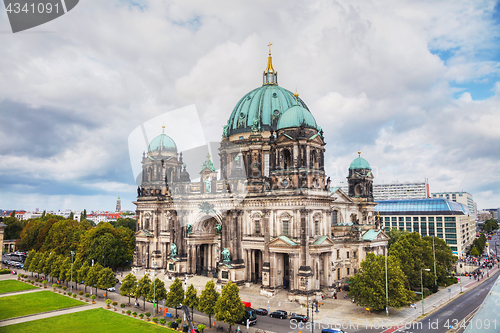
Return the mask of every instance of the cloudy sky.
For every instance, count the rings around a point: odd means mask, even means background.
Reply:
[[[129,135],[139,126],[170,111],[189,106],[195,106],[205,141],[219,141],[225,124],[234,106],[242,96],[262,84],[262,73],[267,63],[268,43],[272,42],[273,62],[282,87],[299,93],[326,134],[326,168],[335,185],[345,181],[348,166],[360,149],[375,171],[375,183],[429,181],[431,191],[466,191],[472,194],[480,209],[500,206],[500,4],[496,1],[469,0],[429,1],[380,0],[296,1],[153,1],[83,0],[72,10],[54,21],[13,35],[4,7],[0,9],[0,209],[97,210],[114,210],[117,196],[122,197],[122,208],[133,210],[136,185],[129,155]],[[199,125],[181,129],[199,139]]]

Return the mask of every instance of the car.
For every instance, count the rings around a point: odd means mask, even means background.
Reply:
[[[282,319],[286,319],[287,317],[287,312],[285,311],[277,310],[273,312],[270,315],[270,317],[278,318]]]
[[[306,322],[308,321],[308,317],[305,315],[297,314],[295,314],[291,316],[290,319],[291,323],[292,321],[299,322]]]
[[[268,313],[269,312],[265,309],[263,308],[259,308],[255,310],[257,315],[267,315]]]
[[[345,331],[338,329],[324,329],[320,332],[323,333],[345,333]]]
[[[115,290],[115,288],[113,287],[106,289],[111,292],[114,292]]]

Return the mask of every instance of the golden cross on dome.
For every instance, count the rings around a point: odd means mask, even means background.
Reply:
[[[210,160],[211,155],[208,153],[207,152],[207,156],[205,157],[207,157],[207,161]]]
[[[269,55],[271,55],[271,46],[273,45],[270,41],[268,45],[269,47]]]

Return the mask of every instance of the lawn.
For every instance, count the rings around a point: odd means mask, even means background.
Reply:
[[[89,332],[95,333],[99,332],[114,333],[112,332],[120,333],[125,331],[130,332],[157,332],[172,333],[177,332],[161,326],[121,314],[100,308],[89,310],[58,316],[7,326],[1,328],[2,333],[14,332],[33,333],[42,333],[69,332],[73,333],[82,332],[86,333]]]
[[[0,294],[18,291],[28,290],[33,289],[37,289],[38,287],[22,282],[15,280],[4,280],[0,281]]]
[[[86,303],[49,291],[39,291],[39,292],[9,296],[0,298],[0,320],[48,311],[72,307],[86,304]]]

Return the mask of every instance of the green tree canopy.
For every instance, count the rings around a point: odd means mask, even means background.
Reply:
[[[52,262],[50,274],[52,278],[53,277],[59,279],[60,271],[64,261],[64,257],[61,255],[57,255]]]
[[[33,251],[29,251],[27,258],[25,260],[24,264],[25,270],[30,271],[30,266],[37,253],[35,250],[31,250]]]
[[[6,226],[4,230],[4,236],[3,234],[4,239],[9,240],[13,240],[20,239],[20,235],[23,229],[27,223],[27,221],[19,220],[15,217],[8,217],[3,219],[3,221]]]
[[[407,278],[407,281],[412,289],[415,290],[420,289],[421,281],[420,273],[421,269],[429,268],[433,272],[424,272],[424,285],[430,287],[434,285],[435,277],[433,271],[433,263],[432,246],[421,238],[420,234],[413,232],[414,233],[403,234],[389,249],[389,255],[392,255],[396,257],[400,263],[400,266]]]
[[[170,290],[167,295],[166,302],[165,304],[169,307],[176,308],[176,315],[177,313],[177,306],[178,306],[183,303],[184,299],[184,292],[183,288],[182,283],[178,278],[175,278],[174,282],[170,285]]]
[[[436,237],[434,237],[434,247],[436,263],[436,273],[438,281],[444,282],[448,274],[447,272],[452,270],[453,266],[457,259],[453,254],[452,250],[444,240]],[[432,249],[433,237],[428,236],[424,236],[423,239]],[[431,271],[434,271],[433,266],[430,266]]]
[[[97,287],[101,289],[105,289],[106,291],[106,299],[107,297],[107,289],[115,286],[116,282],[116,278],[115,275],[111,269],[112,268],[105,268],[100,271],[100,275],[99,278],[97,282]]]
[[[61,267],[60,268],[59,279],[62,281],[66,281],[66,285],[68,285],[68,281],[70,280],[71,274],[71,258],[69,257],[64,257],[64,259]]]
[[[129,298],[129,305],[130,303],[130,296],[134,294],[137,282],[137,278],[131,273],[129,273],[126,277],[122,279],[122,282],[120,288],[120,295],[123,296],[128,296]]]
[[[194,307],[195,308],[197,308],[198,304],[198,298],[197,293],[195,287],[191,284],[185,293],[185,297],[184,302],[183,304],[191,308],[191,318],[193,318]]]
[[[390,238],[388,242],[389,249],[392,245],[393,244],[397,242],[397,241],[402,235],[407,234],[408,234],[408,231],[404,230],[402,231],[397,228],[390,228],[389,231],[386,232],[387,236],[390,237]]]
[[[86,291],[86,287],[88,286],[87,281],[87,275],[90,268],[89,264],[86,262],[85,261],[79,270],[78,269],[77,278],[78,282],[82,283],[82,280],[85,287],[85,293]]]
[[[231,331],[231,326],[238,322],[243,317],[245,313],[244,306],[240,299],[238,286],[230,281],[222,288],[221,295],[218,299],[215,305],[215,317],[218,321],[222,321],[229,324]]]
[[[200,295],[198,305],[197,307],[198,311],[202,312],[209,316],[209,326],[211,329],[211,316],[215,314],[215,306],[220,294],[216,291],[214,282],[210,279],[206,284]]]
[[[158,302],[167,298],[167,291],[166,291],[164,282],[162,281],[157,277],[156,277],[150,289],[150,291],[148,295],[148,299],[152,301],[155,300]],[[155,313],[157,313],[158,309],[158,307],[155,303]]]
[[[36,252],[33,258],[30,263],[29,267],[29,271],[32,272],[37,272],[38,268],[39,261],[40,261],[43,256],[44,255],[40,252]]]
[[[150,292],[151,285],[151,281],[148,275],[146,273],[138,282],[136,287],[134,293],[137,299],[138,298],[143,297],[144,302],[143,307],[145,311],[145,301],[148,296]]]
[[[55,252],[51,252],[48,257],[46,261],[46,263],[44,267],[43,274],[46,276],[51,275],[52,278],[51,270],[52,272],[52,266],[54,262],[57,258],[57,254]]]
[[[85,285],[91,287],[96,287],[96,295],[97,293],[97,285],[100,274],[100,271],[104,268],[98,263],[92,266],[88,271],[85,281]]]
[[[39,274],[43,274],[46,262],[48,258],[49,254],[48,252],[43,252],[39,261],[38,260],[38,264],[36,272]]]
[[[350,287],[349,296],[355,300],[356,304],[374,310],[381,310],[385,308],[386,302],[385,257],[376,255],[372,253],[367,253],[366,259],[362,262],[359,272],[350,279],[351,283]],[[388,300],[388,306],[398,308],[409,305],[413,297],[413,292],[405,288],[406,278],[403,272],[399,266],[398,260],[393,256],[388,256],[387,260]]]

